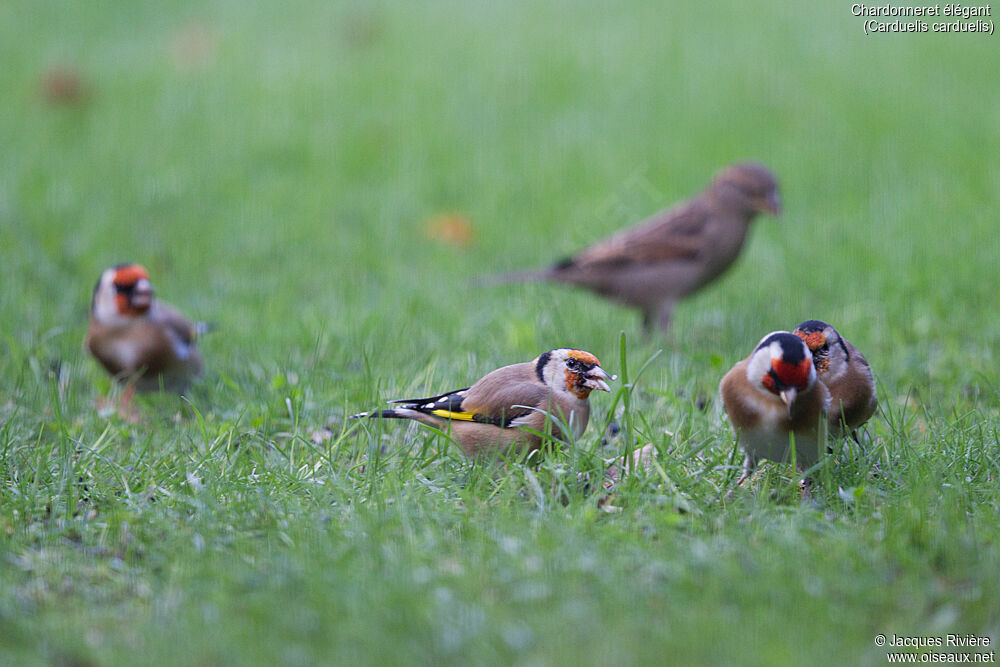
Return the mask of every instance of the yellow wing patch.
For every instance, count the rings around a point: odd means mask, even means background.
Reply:
[[[469,412],[457,412],[444,409],[430,411],[430,414],[447,419],[463,421],[474,421],[475,413]]]

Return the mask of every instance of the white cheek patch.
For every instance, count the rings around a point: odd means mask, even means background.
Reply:
[[[107,270],[102,276],[99,287],[95,293],[94,304],[94,315],[97,321],[107,326],[118,327],[126,325],[131,319],[119,313],[116,301],[116,294],[113,282],[114,274],[113,270]]]
[[[754,353],[747,367],[747,378],[751,385],[759,389],[761,388],[761,379],[768,373],[771,368],[771,360],[775,352],[772,348],[777,344],[775,343],[768,347],[761,349]],[[780,345],[777,354],[780,356]]]
[[[543,376],[545,384],[555,392],[565,391],[565,366],[562,359],[554,357],[546,364],[543,370]]]
[[[760,415],[762,423],[769,426],[775,424],[787,414],[787,409],[777,396],[758,386],[758,392],[750,393],[741,393],[740,398],[746,411]]]
[[[128,319],[119,313],[113,297],[109,298],[105,295],[100,295],[95,301],[94,314],[98,322],[110,326],[122,326],[128,323]]]

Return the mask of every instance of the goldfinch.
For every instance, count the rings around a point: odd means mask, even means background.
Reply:
[[[740,443],[746,454],[743,473],[737,482],[737,487],[753,472],[760,457],[780,462],[789,458],[791,445],[794,440],[796,463],[801,469],[815,464],[825,450],[825,435],[830,394],[825,385],[818,381],[811,354],[803,341],[792,333],[781,331],[771,333],[763,338],[749,357],[737,363],[723,378],[720,384],[720,391],[724,407]]]
[[[574,439],[580,437],[586,429],[590,412],[589,397],[592,390],[610,391],[607,381],[616,379],[602,369],[597,358],[592,353],[573,349],[556,349],[544,353],[532,361],[511,365],[492,371],[470,387],[427,398],[392,400],[401,407],[358,414],[354,418],[387,418],[412,419],[450,434],[468,456],[505,452],[513,447],[522,454],[541,447],[541,438],[529,429],[543,434],[549,421],[554,437],[564,437],[555,420],[571,428]]]
[[[878,406],[873,375],[869,364],[863,355],[831,325],[819,320],[810,320],[800,324],[793,333],[803,340],[811,352],[820,381],[827,387],[831,396],[831,404],[829,410],[829,431],[837,438],[849,433],[858,442],[856,430],[869,420]]]
[[[509,274],[486,279],[487,283],[539,280],[562,282],[586,288],[610,299],[642,310],[644,328],[648,331],[655,325],[664,330],[668,328],[675,303],[719,277],[738,257],[751,223],[758,213],[766,212],[776,216],[781,212],[779,186],[772,172],[758,163],[734,164],[720,172],[700,195],[653,216],[648,220],[596,243],[588,248],[541,271]]]
[[[154,292],[147,270],[138,264],[120,264],[104,270],[93,291],[89,327],[83,344],[111,376],[126,386],[121,398],[120,410],[124,416],[134,390],[148,391],[163,388],[181,392],[202,369],[202,361],[195,344],[197,335],[205,325],[192,323],[166,303],[154,298]]]

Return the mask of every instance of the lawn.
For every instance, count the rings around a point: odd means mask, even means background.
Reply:
[[[504,663],[535,664],[885,664],[874,636],[1000,635],[1000,370],[998,198],[1000,191],[1000,38],[982,34],[865,34],[849,3],[549,3],[515,2],[98,3],[15,0],[0,5],[0,499],[0,662],[24,664]],[[741,259],[725,277],[679,307],[669,334],[643,337],[637,313],[562,285],[469,286],[473,275],[540,267],[700,190],[721,166],[750,157],[771,166],[780,179],[786,213],[756,222]],[[843,446],[817,471],[813,502],[801,503],[788,465],[765,464],[746,489],[725,500],[740,458],[717,396],[718,380],[767,333],[812,318],[830,321],[865,353],[876,373],[881,407],[858,445]],[[592,425],[581,439],[533,464],[468,460],[444,437],[406,422],[360,423],[347,417],[393,399],[463,387],[492,369],[565,345],[590,350],[623,382],[592,398]],[[146,264],[160,296],[217,328],[200,342],[208,372],[189,395],[140,397],[138,424],[100,415],[95,404],[113,385],[82,348],[91,289],[103,268],[123,260]],[[611,495],[578,480],[629,446],[655,444],[659,468],[626,478]],[[610,419],[624,429],[602,446]]]

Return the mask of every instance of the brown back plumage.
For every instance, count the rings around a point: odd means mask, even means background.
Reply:
[[[827,384],[831,397],[830,415],[831,431],[837,434],[843,433],[844,427],[852,433],[866,423],[874,414],[878,406],[873,375],[869,364],[862,354],[848,341],[844,339],[850,355],[846,373],[838,382]]]

